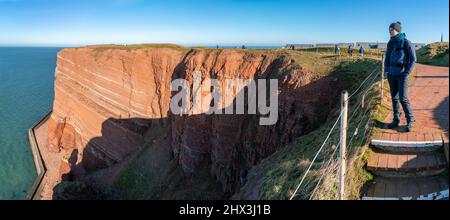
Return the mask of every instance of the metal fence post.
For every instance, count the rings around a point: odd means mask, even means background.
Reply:
[[[385,65],[384,67],[385,63],[384,65],[385,58],[383,54],[382,56],[381,73],[381,85],[380,83],[381,91],[381,98],[380,102],[381,104],[383,103],[384,91],[384,78],[385,72],[384,74]]]
[[[340,149],[340,163],[339,180],[338,199],[340,200],[344,200],[345,198],[345,187],[346,165],[346,153],[347,131],[347,125],[348,103],[348,93],[347,91],[343,91],[341,97],[341,115],[340,136],[341,140]]]

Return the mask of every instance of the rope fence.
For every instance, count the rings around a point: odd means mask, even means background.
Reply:
[[[349,165],[346,159],[348,155],[354,152],[356,146],[362,146],[367,140],[367,136],[369,129],[369,121],[372,110],[367,108],[374,99],[379,97],[379,95],[373,96],[370,92],[374,90],[375,85],[380,84],[381,92],[383,89],[383,70],[382,65],[376,65],[349,96],[345,90],[341,99],[341,111],[327,135],[317,151],[289,199],[292,200],[298,196],[301,192],[302,196],[311,200],[316,198],[318,191],[322,189],[333,198],[340,199],[345,199],[345,180],[347,173],[346,167]],[[323,154],[324,161],[314,173],[318,177],[314,179],[312,168],[315,164],[320,154]],[[340,134],[339,141],[331,146],[327,145],[331,138],[333,132],[337,134],[337,130]],[[341,121],[341,128],[338,130],[336,125]],[[332,182],[331,186],[326,187],[325,182]],[[350,116],[346,115],[351,108]],[[309,174],[309,181],[306,180]],[[340,154],[337,154],[339,148]],[[346,140],[349,139],[348,145]]]

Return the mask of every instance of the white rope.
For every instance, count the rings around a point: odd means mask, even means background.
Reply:
[[[297,186],[294,192],[290,198],[291,201],[295,197],[298,191],[302,185],[307,175],[310,171],[315,161],[327,142],[332,132],[341,118],[343,113],[341,110],[341,113],[334,124],[324,141],[311,162],[308,168],[304,174],[300,182]],[[378,67],[379,66],[376,66],[371,73],[367,76],[356,90],[349,96],[347,100],[348,100],[353,97],[357,93],[376,71]],[[324,176],[324,175],[329,172],[324,172],[321,176],[312,193],[310,197],[310,199],[312,198],[318,188],[318,186],[322,180]],[[339,145],[336,148],[331,155],[329,161],[326,163],[327,169],[332,160],[334,155],[341,144],[342,140],[342,136],[339,141]],[[351,139],[349,143],[352,143],[354,138],[358,134],[355,134],[364,118],[363,116],[362,119],[358,124],[352,138]],[[355,115],[358,110],[359,110],[362,99],[361,99],[359,103],[357,105],[358,107],[354,110],[352,115],[350,118],[349,122]],[[372,84],[377,77],[376,75],[372,80],[370,84]],[[321,169],[324,169],[322,167],[326,164],[322,165]],[[370,89],[371,86],[367,87]]]
[[[378,66],[376,66],[371,73],[371,74],[368,75],[365,79],[360,85],[348,98],[349,99],[355,95],[361,88],[366,81],[375,73],[378,68]]]
[[[356,104],[357,108],[353,111],[351,116],[349,117],[348,122],[349,124],[353,118],[358,110],[363,106],[361,105],[363,100],[361,98],[360,101]],[[375,80],[377,77],[376,75],[372,80],[368,87],[363,94],[367,93],[372,88],[373,84],[372,84]]]
[[[296,188],[293,194],[290,198],[290,200],[294,200],[293,199],[296,195],[299,189],[303,183],[312,166],[320,153],[328,140],[332,132],[338,123],[342,116],[343,112],[342,110],[341,113],[332,127],[326,138],[317,152],[315,156],[311,162],[308,168],[302,178],[300,182]]]
[[[367,113],[366,113],[362,115],[361,119],[358,124],[353,133],[352,137],[349,142],[347,146],[349,146],[346,148],[351,149],[352,149],[352,145],[351,145],[355,137],[359,135],[357,133],[359,130],[359,128],[361,124],[364,120],[367,115]],[[365,132],[364,133],[365,135]]]
[[[357,125],[348,144],[347,145],[350,150],[353,142],[353,141],[358,134],[359,128],[361,124],[364,120],[367,115],[368,112],[366,112],[366,113],[362,115],[361,119]],[[342,141],[342,137],[341,137],[337,146],[334,150],[330,156],[330,158],[326,164],[326,167],[325,164],[321,167],[322,170],[325,166],[325,169],[329,169],[329,167],[333,158],[333,157],[337,150],[341,145]],[[312,193],[309,199],[311,200],[314,196],[319,187],[320,184],[325,175],[330,173],[330,171],[325,171],[327,172],[323,172]],[[363,136],[365,135],[366,131],[365,131]]]
[[[334,155],[340,147],[342,142],[342,137],[341,137],[336,147],[330,156],[330,158],[326,164],[328,165],[324,166],[327,168],[325,169],[329,168],[330,165]],[[314,195],[317,190],[320,183],[325,175],[325,174],[330,173],[329,171],[327,172],[323,172],[323,173],[320,178],[315,187],[309,199],[310,200],[312,199]]]

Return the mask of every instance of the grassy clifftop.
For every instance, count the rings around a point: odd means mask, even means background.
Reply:
[[[327,121],[314,131],[299,138],[295,141],[264,160],[250,171],[247,184],[243,187],[239,197],[247,198],[247,195],[258,195],[256,199],[289,199],[296,187],[328,133],[339,113],[338,105]],[[366,132],[370,132],[365,124],[373,119],[384,116],[384,112],[375,107],[379,102],[379,86],[375,85],[368,91],[365,101],[365,109],[354,115],[353,110],[357,108],[360,96],[350,99],[350,108],[349,117],[354,116],[349,122],[349,136],[348,140],[349,170],[347,182],[350,198],[358,198],[364,183],[371,179],[371,175],[363,169],[367,156],[367,137]],[[335,199],[337,191],[337,149],[339,142],[339,125],[331,134],[329,141],[327,142],[298,193],[296,199]],[[334,67],[330,74],[343,78],[344,87],[353,92],[367,75],[381,64],[378,60],[368,60],[345,61]],[[318,186],[314,195],[310,193]],[[338,103],[340,97],[336,97]],[[334,156],[334,160],[329,159]],[[322,183],[317,185],[318,181]]]
[[[437,42],[428,45],[418,50],[417,53],[418,62],[420,63],[433,65],[440,66],[449,66],[449,42]]]
[[[178,50],[182,50],[183,51],[188,50],[188,48],[178,45],[174,44],[160,44],[149,43],[145,44],[135,44],[125,45],[111,44],[97,45],[89,46],[87,47],[94,48],[100,51],[112,49],[121,50],[131,50],[149,48],[166,48]]]

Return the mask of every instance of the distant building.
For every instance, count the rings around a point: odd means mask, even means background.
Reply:
[[[354,47],[354,43],[338,43],[337,45],[342,48],[347,48],[351,45],[353,47]]]
[[[284,47],[290,49],[300,49],[321,48],[335,48],[336,44],[340,48],[348,48],[351,44],[353,48],[355,48],[360,49],[358,48],[363,47],[365,49],[377,49],[386,50],[387,48],[387,43],[373,42],[358,42],[354,43],[320,43],[313,45],[315,44],[288,44]],[[419,43],[413,43],[414,48],[417,50],[425,46],[427,44]]]
[[[379,47],[379,43],[375,42],[357,42],[356,45],[356,47],[363,47],[365,49],[378,49]]]
[[[416,50],[420,49],[425,46],[426,46],[426,44],[420,43],[413,43],[413,45],[415,49]]]
[[[387,49],[387,43],[377,43],[377,48],[375,49],[385,49],[383,50]]]
[[[321,44],[316,44],[316,47],[319,48],[334,48],[336,44],[334,43],[323,43]]]
[[[287,44],[285,47],[289,49],[305,49],[314,48],[314,44]]]

